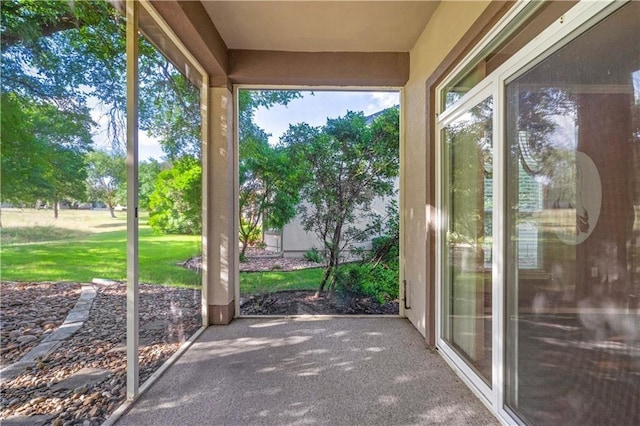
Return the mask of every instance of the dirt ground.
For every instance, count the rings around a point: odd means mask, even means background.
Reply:
[[[380,305],[374,298],[352,295],[335,295],[329,298],[326,294],[315,298],[315,290],[290,290],[260,294],[243,295],[240,300],[240,315],[399,315],[399,305],[397,300],[390,301]],[[241,271],[251,272],[276,270],[281,271],[290,271],[320,266],[318,264],[297,258],[284,258],[277,253],[251,247],[246,251],[246,261],[239,264]],[[181,266],[198,271],[201,267],[201,258],[197,256],[184,262]]]
[[[325,296],[314,297],[315,291],[292,291],[285,291],[256,295],[248,295],[240,300],[241,315],[353,315],[399,315],[398,301],[390,301],[384,304],[380,304],[375,300],[368,297],[335,295],[332,299]]]

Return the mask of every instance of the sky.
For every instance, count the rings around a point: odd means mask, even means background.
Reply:
[[[89,98],[88,104],[92,118],[97,125],[92,134],[92,138],[97,149],[110,150],[110,143],[107,136],[107,127],[109,118],[106,114],[105,108],[101,106],[96,98]],[[145,161],[151,158],[161,160],[164,155],[157,139],[150,137],[145,131],[139,131],[138,137],[139,155],[139,161]]]
[[[288,128],[290,124],[306,123],[313,126],[320,126],[326,123],[327,118],[335,118],[345,115],[347,111],[363,111],[367,116],[395,105],[399,105],[399,92],[341,91],[319,91],[309,92],[305,91],[302,98],[296,99],[285,106],[277,105],[269,109],[261,108],[257,109],[254,116],[254,120],[256,124],[270,134],[269,142],[273,144],[277,143],[280,137]]]
[[[291,124],[306,123],[313,126],[323,126],[328,118],[336,118],[344,115],[349,111],[362,111],[367,116],[395,105],[399,105],[399,91],[312,91],[302,91],[302,98],[296,99],[285,106],[277,105],[269,109],[262,107],[256,110],[254,117],[255,123],[270,135],[269,142],[274,145]],[[157,140],[140,131],[139,136],[139,161],[145,161],[151,158],[162,160],[163,153]],[[96,100],[92,106],[92,116],[98,127],[94,134],[94,140],[98,146],[106,148],[106,130],[107,120]]]

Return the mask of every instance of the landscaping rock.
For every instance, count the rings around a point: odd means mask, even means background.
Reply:
[[[32,342],[37,340],[39,338],[36,336],[30,335],[26,334],[28,335],[23,335],[16,338],[16,342],[17,341],[22,344]]]
[[[3,282],[1,288],[2,296],[0,300],[0,322],[2,326],[0,333],[0,347],[4,350],[0,351],[0,366],[6,366],[18,360],[38,344],[41,340],[47,336],[42,330],[54,330],[62,324],[70,310],[74,307],[80,294],[80,285],[75,283],[27,283]],[[55,294],[55,297],[48,298],[48,294]]]
[[[247,249],[246,256],[246,261],[239,263],[239,272],[263,272],[277,270],[288,271],[323,267],[323,265],[315,262],[311,262],[301,258],[293,258],[283,257],[281,253],[269,251],[252,247]],[[201,256],[197,256],[179,264],[179,265],[192,270],[201,271]]]
[[[79,329],[65,340],[52,352],[38,358],[31,364],[23,364],[14,378],[2,382],[0,389],[2,396],[2,408],[0,422],[5,425],[9,417],[29,419],[25,424],[38,424],[42,415],[45,424],[68,425],[101,425],[126,399],[126,291],[124,283],[106,286],[97,286],[97,294],[86,320]],[[140,284],[140,315],[150,327],[140,327],[140,384],[144,383],[177,349],[190,336],[201,326],[200,291]],[[49,282],[46,287],[33,283],[42,292],[29,303],[18,292],[4,291],[13,287],[12,283],[1,283],[2,306],[17,306],[21,303],[33,307],[28,316],[19,316],[22,326],[34,329],[54,320],[50,311],[45,308],[47,304],[59,305],[58,297],[67,297],[66,292],[57,293],[61,287]],[[23,347],[15,340],[23,333],[16,333],[13,338],[3,331],[3,349],[5,340],[16,345],[13,352]],[[17,325],[16,321],[4,316],[4,310],[2,320]],[[21,284],[22,289],[28,289],[30,284]],[[71,302],[64,315],[74,306]],[[19,359],[17,355],[6,359]]]
[[[90,368],[83,368],[66,379],[52,387],[53,391],[64,389],[68,390],[70,389],[74,389],[74,393],[84,393],[86,389],[99,383],[108,378],[111,373],[110,370]],[[84,386],[84,389],[79,389]]]
[[[13,416],[2,420],[2,426],[38,426],[46,424],[52,420],[54,415],[36,415],[34,416]]]

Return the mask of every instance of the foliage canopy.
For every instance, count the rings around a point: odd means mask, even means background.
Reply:
[[[371,203],[377,197],[391,196],[394,191],[394,180],[399,174],[399,109],[395,107],[386,110],[374,118],[370,125],[362,112],[348,112],[345,116],[334,119],[328,119],[326,125],[320,128],[302,124],[291,126],[282,140],[292,151],[302,167],[311,178],[302,186],[301,197],[305,201],[299,208],[304,229],[315,233],[323,244],[327,262],[324,276],[319,287],[319,293],[323,291],[341,261],[342,253],[354,243],[364,241],[379,230],[380,218],[371,209]],[[333,291],[333,282],[330,287]]]

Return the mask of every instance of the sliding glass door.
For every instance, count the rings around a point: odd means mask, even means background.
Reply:
[[[447,124],[442,130],[444,175],[443,184],[443,202],[446,213],[446,233],[443,250],[445,254],[443,267],[444,295],[442,303],[443,321],[443,337],[459,355],[464,358],[490,387],[491,381],[492,340],[491,241],[492,192],[492,156],[493,98],[488,97],[462,113],[459,117]]]
[[[487,70],[493,56],[479,48],[439,88],[442,101],[437,115],[438,239],[437,249],[438,346],[444,356],[504,421],[535,425],[640,424],[640,2],[580,2],[554,21],[498,67],[455,97],[442,96],[460,75]]]
[[[506,404],[530,424],[640,424],[640,198],[640,3],[632,2],[611,15],[506,86],[507,101],[506,110],[508,166],[507,171],[507,240],[512,245],[507,253],[506,297],[507,301]],[[535,247],[534,261],[523,262],[522,250],[525,244]]]

